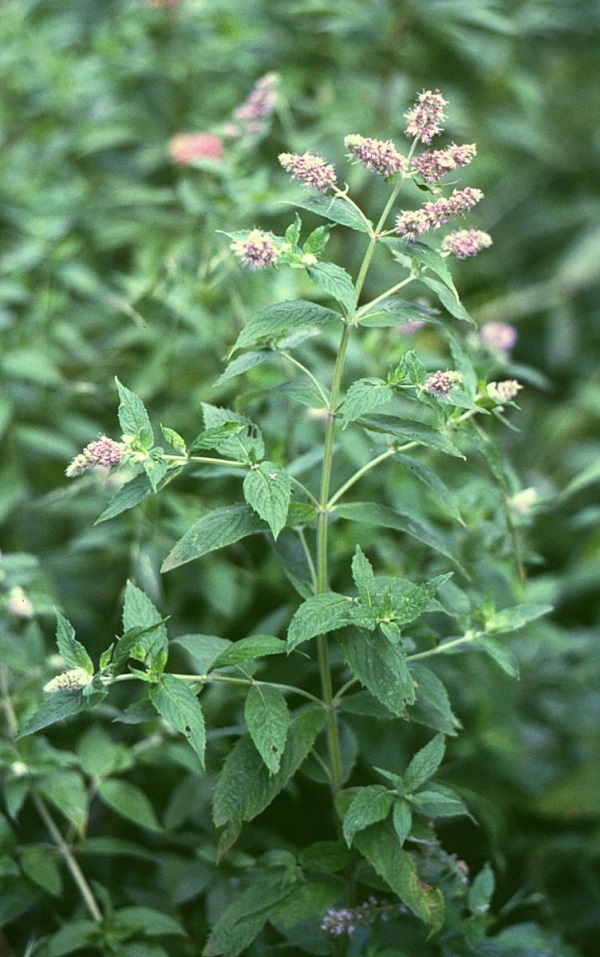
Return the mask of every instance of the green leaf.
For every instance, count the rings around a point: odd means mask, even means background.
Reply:
[[[358,420],[360,425],[368,431],[377,432],[395,436],[405,442],[412,442],[429,447],[461,459],[465,457],[456,447],[448,437],[441,432],[423,423],[395,416],[374,413],[369,415],[363,416]]]
[[[58,860],[49,850],[34,846],[25,846],[21,853],[21,866],[24,873],[32,882],[52,896],[57,897],[61,895],[62,889],[62,883]]]
[[[321,258],[324,254],[328,242],[330,237],[331,229],[328,225],[323,225],[314,229],[307,238],[303,246],[302,251],[304,255],[309,254]]]
[[[384,587],[382,598],[382,610],[387,618],[393,618],[393,624],[399,627],[415,620],[430,607],[433,597],[440,586],[449,579],[450,575],[440,575],[429,581],[421,584],[415,584],[389,577],[377,577],[376,584],[382,583]]]
[[[362,549],[357,544],[352,563],[352,576],[358,591],[360,602],[367,607],[372,607],[375,603],[375,578],[372,566],[362,551]]]
[[[351,864],[352,856],[342,843],[335,841],[320,841],[301,849],[299,856],[299,862],[305,871],[310,872],[329,874],[342,871]]]
[[[455,288],[451,273],[448,267],[447,259],[443,258],[440,254],[425,244],[413,241],[386,237],[383,241],[392,250],[392,254],[397,261],[408,265],[408,261],[434,273],[447,287],[455,291]]]
[[[182,465],[169,468],[156,487],[152,485],[148,476],[144,473],[136,475],[133,479],[119,489],[99,517],[94,521],[96,525],[115,517],[123,512],[132,508],[165,487],[184,470]]]
[[[270,773],[274,775],[279,769],[286,742],[289,723],[289,714],[285,698],[281,692],[267,685],[252,685],[246,698],[244,715],[249,734]]]
[[[428,818],[438,818],[462,815],[470,816],[468,809],[464,803],[451,789],[435,783],[426,790],[422,790],[415,794],[411,795],[411,802],[417,811]]]
[[[147,411],[141,399],[128,389],[115,377],[117,387],[120,400],[118,411],[119,422],[124,435],[136,437],[144,449],[149,450],[154,444],[154,434]]]
[[[162,832],[162,829],[156,817],[152,804],[144,792],[138,787],[126,781],[115,778],[102,779],[98,784],[97,792],[102,801],[116,813],[135,824],[156,832]]]
[[[503,671],[511,677],[515,678],[519,678],[520,669],[518,660],[512,651],[498,640],[484,636],[477,636],[474,641],[473,644],[488,654],[500,667]]]
[[[486,632],[490,634],[496,634],[514,632],[524,627],[527,623],[547,614],[552,611],[552,605],[532,604],[523,604],[501,610],[493,615],[486,623]]]
[[[266,526],[250,506],[246,504],[230,506],[214,510],[203,517],[190,528],[174,547],[163,563],[161,570],[166,572],[215,550],[225,547],[259,531],[264,531]]]
[[[94,674],[94,668],[93,663],[85,648],[75,637],[75,630],[68,620],[55,610],[57,623],[56,632],[56,639],[59,652],[63,659],[67,669],[71,669],[80,668],[90,675]]]
[[[166,627],[162,622],[162,617],[146,594],[128,580],[126,587],[123,614],[124,637],[135,630],[141,629],[142,633],[128,650],[128,657],[143,663],[152,674],[160,674],[164,668],[168,655],[168,640]],[[116,659],[119,651],[119,644],[114,655]]]
[[[23,737],[35,733],[83,710],[90,706],[80,692],[66,691],[59,691],[46,694],[40,706],[29,719],[18,737]]]
[[[469,909],[472,913],[480,915],[484,914],[489,910],[490,904],[495,888],[495,877],[490,865],[486,863],[473,880],[469,888],[467,899]]]
[[[344,429],[351,422],[355,421],[370,412],[391,400],[394,395],[393,390],[382,380],[378,378],[365,378],[355,381],[349,388],[341,410],[341,416]]]
[[[410,667],[414,680],[416,695],[416,703],[415,710],[412,714],[413,719],[442,732],[447,735],[456,735],[456,730],[461,727],[460,722],[453,713],[449,696],[445,687],[437,675],[429,668],[420,664],[410,662]]]
[[[142,465],[145,473],[148,478],[153,491],[157,492],[161,484],[167,473],[168,465],[165,459],[162,449],[155,448],[150,450],[149,455],[143,460]]]
[[[100,945],[104,933],[96,922],[89,920],[71,920],[48,939],[48,957],[60,957],[91,946]]]
[[[275,872],[254,877],[250,887],[237,893],[233,901],[221,914],[213,928],[203,953],[203,957],[236,957],[254,941],[274,908],[289,897],[296,882],[295,874],[279,868]]]
[[[248,418],[227,408],[213,406],[207,403],[201,403],[206,430],[192,443],[191,450],[198,450],[202,447],[208,447],[216,449],[221,455],[251,464],[264,457],[264,443],[260,429]]]
[[[226,667],[245,661],[251,660],[265,656],[286,653],[288,644],[283,640],[269,635],[253,635],[234,642],[212,662],[211,669]]]
[[[229,363],[224,371],[214,384],[217,387],[230,379],[242,374],[257,366],[262,364],[278,356],[277,350],[261,350],[259,351],[250,351],[242,354],[234,359]]]
[[[401,848],[392,827],[386,823],[378,823],[359,833],[355,839],[355,845],[372,866],[378,875],[383,878],[406,906],[418,917],[426,923],[432,933],[436,933],[444,924],[444,899],[441,891],[421,880],[411,856]]]
[[[403,466],[430,490],[434,499],[447,514],[464,526],[464,522],[457,504],[456,493],[447,487],[438,475],[422,463],[410,457],[397,453],[392,459]]]
[[[354,206],[342,199],[330,198],[320,194],[307,197],[301,197],[293,201],[293,205],[310,211],[332,221],[364,233],[372,233],[372,223]]]
[[[171,643],[183,647],[190,657],[196,672],[202,675],[208,672],[222,653],[232,646],[232,642],[227,639],[212,635],[196,634],[189,634],[176,637]]]
[[[353,673],[370,692],[393,714],[402,715],[406,710],[406,704],[413,703],[415,695],[413,681],[401,645],[392,646],[380,632],[370,633],[353,629],[339,639],[339,645],[343,658]]]
[[[406,300],[396,296],[391,296],[377,303],[371,307],[367,304],[361,308],[359,325],[371,328],[382,328],[418,322],[439,322],[440,311],[411,300]]]
[[[199,701],[196,695],[189,687],[186,682],[170,674],[163,674],[159,683],[151,688],[149,695],[150,700],[163,719],[185,736],[188,742],[198,756],[203,768],[206,738],[203,714]]]
[[[320,708],[309,708],[299,713],[290,723],[286,746],[279,771],[271,776],[249,735],[240,738],[229,753],[218,777],[214,793],[213,814],[215,825],[219,827],[228,823],[248,821],[260,814],[271,802],[304,761],[313,746],[315,739],[325,722],[325,712]]]
[[[288,474],[280,467],[269,461],[262,461],[258,466],[253,468],[246,474],[243,485],[244,496],[247,502],[261,518],[267,522],[276,540],[286,523],[291,495],[291,480]]]
[[[349,848],[352,844],[355,834],[372,824],[386,818],[394,801],[393,795],[388,789],[381,785],[372,785],[361,788],[353,798],[351,803],[343,818],[343,835]]]
[[[356,295],[351,276],[341,267],[329,262],[322,262],[317,265],[308,268],[309,275],[318,286],[334,298],[342,307],[346,317],[353,317],[356,306]]]
[[[160,426],[161,432],[166,442],[179,454],[186,455],[187,450],[185,441],[181,435],[174,430],[161,424]]]
[[[333,592],[327,592],[322,594],[312,596],[299,606],[289,625],[287,641],[289,651],[311,638],[315,637],[351,624],[354,624],[373,629],[377,625],[375,612],[361,606],[346,596]]]
[[[139,934],[146,936],[159,936],[168,935],[186,937],[187,933],[181,924],[170,915],[150,907],[137,905],[121,908],[115,912],[110,921],[111,930],[118,933]]]
[[[392,821],[395,833],[400,846],[402,846],[410,833],[412,825],[412,810],[410,804],[405,800],[400,798],[395,801],[392,814]]]
[[[441,303],[452,316],[458,319],[466,322],[473,326],[477,325],[468,312],[462,304],[455,290],[450,288],[445,284],[429,276],[422,275],[418,278],[434,292]]]
[[[457,561],[444,541],[433,528],[410,516],[401,513],[387,506],[369,502],[352,502],[334,506],[334,512],[339,517],[382,527],[392,528],[405,533],[430,547],[451,560],[460,568]]]
[[[413,792],[435,774],[443,758],[445,750],[445,742],[443,734],[438,734],[426,745],[414,755],[402,777],[407,792]]]
[[[242,348],[260,343],[275,341],[292,331],[305,326],[315,326],[324,324],[334,321],[340,322],[341,318],[339,313],[317,304],[302,300],[286,301],[269,306],[248,322],[236,341],[231,351],[236,351]]]
[[[88,804],[89,798],[86,786],[80,774],[66,769],[61,769],[58,773],[46,775],[38,784],[39,791],[69,820],[80,834],[84,831],[88,817]]]

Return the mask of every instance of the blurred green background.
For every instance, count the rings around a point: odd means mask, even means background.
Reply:
[[[0,21],[0,547],[4,556],[25,552],[39,564],[7,564],[4,591],[19,583],[32,599],[50,649],[52,603],[61,606],[90,650],[101,649],[118,626],[123,582],[132,575],[179,623],[206,632],[258,614],[250,571],[222,557],[161,582],[157,568],[194,510],[193,494],[184,483],[180,496],[93,527],[110,493],[96,480],[68,483],[63,474],[69,460],[100,432],[117,438],[115,376],[143,397],[154,418],[191,437],[200,430],[200,401],[233,402],[231,389],[213,390],[225,354],[252,308],[276,298],[277,287],[240,274],[219,231],[263,226],[278,231],[291,219],[280,198],[290,190],[276,158],[280,150],[319,151],[341,165],[345,133],[403,140],[404,113],[420,89],[439,87],[449,102],[447,135],[458,142],[477,142],[479,152],[468,181],[486,192],[476,224],[493,235],[493,250],[455,269],[459,290],[478,324],[495,319],[516,325],[519,339],[505,370],[519,379],[521,365],[531,367],[505,448],[523,488],[535,487],[538,499],[529,517],[531,596],[556,607],[517,647],[524,673],[516,685],[477,661],[456,692],[466,731],[461,742],[464,783],[490,802],[482,811],[499,875],[499,902],[507,920],[539,916],[590,956],[600,937],[600,683],[599,622],[600,286],[600,6],[596,0],[186,0],[170,4],[141,0],[3,0]],[[260,77],[274,70],[280,75],[279,103],[270,127],[246,144],[226,140],[223,161],[188,166],[172,162],[167,145],[175,134],[221,130]],[[352,258],[352,248],[335,235],[335,253]],[[447,834],[448,845],[477,837]],[[370,182],[356,178],[358,197]]]

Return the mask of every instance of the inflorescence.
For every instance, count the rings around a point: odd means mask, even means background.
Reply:
[[[124,443],[117,442],[102,434],[99,439],[91,442],[71,462],[65,471],[68,478],[78,476],[96,467],[102,467],[108,469],[120,463],[127,449]]]

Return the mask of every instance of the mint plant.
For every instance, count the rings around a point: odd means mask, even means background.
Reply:
[[[460,731],[442,665],[461,652],[480,651],[513,676],[519,666],[503,639],[548,610],[525,600],[524,562],[513,500],[520,488],[499,453],[496,428],[505,423],[521,387],[515,379],[495,379],[511,339],[509,326],[479,334],[454,285],[448,262],[467,259],[492,245],[488,233],[460,222],[484,197],[478,188],[442,185],[475,158],[474,144],[428,149],[442,131],[446,102],[438,90],[422,92],[405,116],[409,148],[352,133],[344,140],[349,159],[388,188],[381,210],[362,209],[332,163],[310,152],[280,154],[280,165],[303,189],[294,206],[326,221],[307,233],[299,213],[281,236],[258,227],[227,234],[232,253],[247,270],[308,277],[313,296],[273,303],[251,317],[233,344],[218,386],[232,389],[232,407],[203,402],[203,428],[190,439],[161,424],[160,439],[142,400],[118,380],[120,438],[94,438],[66,469],[70,478],[103,468],[122,481],[98,521],[108,521],[162,493],[185,472],[204,483],[201,514],[166,554],[162,568],[166,574],[221,549],[259,539],[259,556],[271,551],[290,605],[271,617],[272,630],[252,626],[244,635],[169,635],[169,618],[134,581],[126,584],[121,633],[94,663],[64,615],[58,614],[56,639],[64,670],[46,683],[44,701],[20,732],[26,737],[87,709],[118,709],[122,687],[137,682],[142,694],[120,717],[140,726],[153,715],[185,738],[195,754],[197,781],[215,778],[211,809],[216,836],[208,860],[220,892],[208,902],[210,930],[200,945],[206,957],[246,953],[397,954],[485,954],[495,880],[487,863],[472,878],[464,862],[443,848],[439,827],[458,816],[472,816],[469,797],[445,772],[446,742]],[[88,914],[70,938],[59,930],[49,942],[54,955],[85,947],[120,955],[146,936],[184,935],[181,925],[156,909],[115,908],[106,889],[95,891],[48,811],[42,779],[36,805],[72,871]],[[105,767],[90,746],[81,750],[77,775],[94,779],[107,805],[153,827],[141,790],[109,777],[128,758],[105,744]],[[296,796],[297,832],[276,825],[264,845],[256,821],[287,795]],[[355,271],[324,258],[333,232],[358,233],[362,253]],[[429,332],[430,345],[390,352],[390,334],[403,343],[416,328]],[[373,760],[366,742],[384,734],[395,743]],[[316,799],[324,820],[317,839],[301,840],[309,832]],[[391,275],[390,283],[372,293],[374,276]],[[405,506],[398,499],[394,486],[409,490]],[[274,370],[265,389],[258,370]],[[455,489],[463,485],[472,497],[461,500]],[[154,942],[148,954],[168,953]],[[179,671],[182,652],[191,668]],[[266,576],[255,588],[271,589]]]

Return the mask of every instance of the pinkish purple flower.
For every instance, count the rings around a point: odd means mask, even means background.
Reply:
[[[85,447],[82,452],[75,457],[66,469],[67,478],[78,476],[91,469],[100,466],[108,469],[120,462],[126,450],[126,446],[103,435],[99,439],[92,442]]]
[[[199,132],[200,133],[178,134],[169,141],[168,147],[170,156],[174,162],[184,165],[198,159],[206,159],[218,161],[223,158],[223,147],[221,137],[215,134]]]
[[[487,393],[490,398],[499,403],[505,403],[511,401],[516,397],[518,393],[523,387],[517,380],[511,379],[498,382],[490,382],[487,386]]]
[[[233,242],[230,247],[234,253],[244,265],[252,269],[260,269],[272,266],[276,263],[280,253],[279,249],[269,234],[259,229],[252,229],[245,238]]]
[[[418,138],[421,142],[429,144],[434,136],[438,135],[442,130],[440,123],[445,117],[444,108],[447,102],[438,90],[433,91],[429,90],[419,94],[415,106],[404,114],[407,121],[406,135],[411,138]]]
[[[448,234],[444,239],[441,245],[441,249],[461,259],[476,255],[481,250],[488,247],[492,244],[492,240],[488,233],[472,228],[470,229],[457,230]]]
[[[329,908],[323,919],[321,925],[322,930],[334,937],[347,936],[351,936],[354,932],[356,928],[355,923],[355,915],[353,909],[349,908]]]
[[[453,144],[444,150],[427,151],[414,158],[412,165],[428,183],[437,183],[449,173],[469,164],[475,156],[477,151],[475,144],[457,145]]]
[[[506,352],[512,349],[516,343],[517,339],[517,330],[511,325],[507,323],[496,321],[490,321],[482,326],[479,333],[482,342],[489,348],[493,350],[500,350]]]
[[[452,370],[449,371],[437,370],[425,381],[425,389],[433,395],[445,397],[453,389],[458,387],[462,382],[463,377],[460,372]]]
[[[399,152],[391,140],[385,141],[364,137],[358,134],[350,134],[345,137],[344,142],[351,159],[356,159],[368,170],[388,177],[405,169],[406,160]]]
[[[264,125],[264,120],[270,116],[275,108],[277,100],[277,88],[279,77],[278,73],[271,72],[259,79],[242,105],[234,111],[234,116],[245,132],[252,133],[260,132]]]
[[[281,153],[278,158],[281,165],[293,178],[303,182],[306,188],[315,188],[323,193],[336,184],[336,175],[334,166],[328,163],[320,156],[305,152],[304,154],[288,153]]]
[[[396,218],[395,230],[408,239],[414,239],[433,229],[438,229],[452,218],[465,213],[483,198],[483,194],[481,190],[469,187],[462,189],[455,189],[449,197],[441,197],[426,204],[420,210],[405,211]]]

